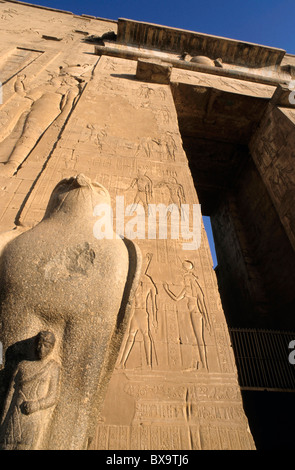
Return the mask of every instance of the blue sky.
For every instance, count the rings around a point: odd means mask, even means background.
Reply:
[[[280,1],[268,0],[231,0],[225,1],[209,0],[205,1],[191,0],[87,0],[80,1],[75,0],[31,0],[30,3],[73,12],[75,14],[85,14],[115,20],[122,18],[154,23],[172,27],[214,35],[283,49],[291,54],[295,54],[295,0],[284,0]],[[210,222],[209,217],[204,217],[205,226],[208,237],[213,259],[213,267],[217,264]]]

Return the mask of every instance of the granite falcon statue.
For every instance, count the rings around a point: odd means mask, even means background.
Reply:
[[[110,196],[102,185],[92,182],[83,175],[60,181],[52,192],[44,217],[39,224],[10,241],[3,247],[0,262],[1,283],[0,288],[0,334],[5,360],[0,375],[0,392],[1,420],[0,438],[2,449],[9,441],[9,448],[22,449],[30,432],[29,420],[31,415],[41,413],[42,396],[30,390],[30,397],[11,396],[11,404],[7,403],[8,395],[17,370],[40,370],[40,361],[34,366],[36,359],[36,339],[41,331],[49,331],[55,337],[55,345],[50,350],[50,361],[58,372],[58,384],[55,379],[55,399],[50,401],[50,412],[38,427],[38,449],[85,449],[93,431],[108,382],[116,360],[127,323],[132,300],[140,276],[141,262],[140,252],[134,243],[115,236],[111,239],[97,240],[93,234],[94,219],[93,214],[94,207],[101,203],[110,203]],[[18,413],[24,423],[28,420],[16,437],[12,438],[13,426],[6,426],[2,423],[14,423]],[[34,381],[36,390],[46,381],[50,383],[45,364],[39,379]],[[26,367],[30,360],[32,368]],[[24,390],[20,384],[17,390]],[[28,401],[35,404],[24,405]]]

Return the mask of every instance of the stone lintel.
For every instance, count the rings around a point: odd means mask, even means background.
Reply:
[[[207,65],[203,63],[188,62],[187,60],[175,59],[167,56],[165,62],[169,62],[173,67],[178,68],[185,69],[189,71],[193,71],[202,72],[210,74],[243,80],[275,86],[281,83],[287,86],[287,80],[280,78],[273,78],[249,72],[249,73],[234,69],[222,68],[217,66]],[[103,55],[137,61],[140,59],[149,60],[154,60],[161,59],[161,56],[154,52],[149,52],[135,49],[131,50],[116,46],[109,46],[95,45],[95,54],[99,55]],[[162,56],[163,60],[165,57],[163,54]]]
[[[148,23],[119,18],[118,21],[118,41],[122,44],[127,44],[177,53],[182,54],[186,52],[193,56],[201,55],[206,56],[213,60],[220,58],[225,62],[229,64],[241,65],[246,67],[255,68],[271,67],[275,68],[280,65],[286,52],[285,50],[216,36]]]

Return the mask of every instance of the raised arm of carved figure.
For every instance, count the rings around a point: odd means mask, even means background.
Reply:
[[[174,294],[170,289],[170,288],[167,282],[163,283],[163,286],[166,292],[170,297],[172,299],[175,301],[179,301],[183,299],[185,296],[185,288],[183,288],[179,295]]]
[[[158,290],[156,286],[152,280],[151,281],[149,296],[151,301],[152,319],[152,323],[155,328],[157,328],[158,324],[158,307],[157,302]]]
[[[203,317],[205,326],[209,332],[210,334],[211,330],[211,324],[206,304],[205,297],[203,290],[201,287],[197,277],[193,273],[193,278],[197,291],[197,302],[198,308]]]

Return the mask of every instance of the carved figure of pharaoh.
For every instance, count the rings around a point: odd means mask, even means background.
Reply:
[[[102,185],[92,182],[82,174],[62,181],[53,190],[43,220],[34,227],[11,240],[4,234],[5,245],[0,258],[0,340],[3,344],[4,362],[0,375],[0,446],[5,449],[85,449],[93,434],[110,376],[114,367],[126,327],[133,297],[140,277],[141,263],[140,251],[133,242],[116,237],[98,240],[93,233],[94,222],[93,211],[97,204],[110,204],[109,193]],[[47,352],[40,353],[43,346],[36,345],[36,339],[47,337]]]

